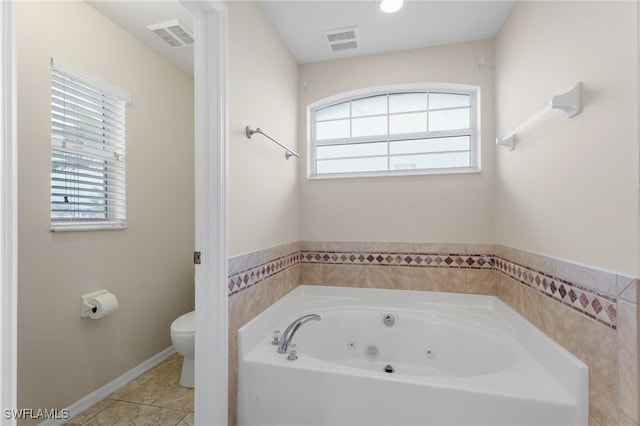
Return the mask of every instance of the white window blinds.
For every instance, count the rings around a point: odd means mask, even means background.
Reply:
[[[126,227],[125,139],[125,98],[118,93],[118,89],[111,91],[95,79],[79,77],[77,71],[54,63],[52,69],[51,121],[52,125],[51,174],[51,224],[53,230],[120,228]]]

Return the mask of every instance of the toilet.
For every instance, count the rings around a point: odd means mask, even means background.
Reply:
[[[194,366],[195,344],[195,311],[191,311],[177,318],[171,325],[170,333],[171,341],[176,351],[184,357],[182,370],[179,383],[182,387],[194,388]]]

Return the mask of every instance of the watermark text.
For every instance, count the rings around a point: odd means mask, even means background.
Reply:
[[[13,419],[17,420],[28,419],[35,419],[40,420],[55,419],[57,420],[70,418],[69,409],[43,409],[23,408],[18,409],[3,409],[3,418],[7,420]]]

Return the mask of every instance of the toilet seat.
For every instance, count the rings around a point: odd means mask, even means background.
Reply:
[[[184,334],[195,333],[195,310],[190,312],[186,313],[174,320],[171,326],[171,332],[173,333]]]

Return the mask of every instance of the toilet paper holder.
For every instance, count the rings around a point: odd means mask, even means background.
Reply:
[[[82,295],[81,298],[82,299],[81,306],[81,317],[86,318],[92,313],[96,312],[97,307],[89,302],[89,300],[104,294],[108,293],[109,291],[105,289]]]

